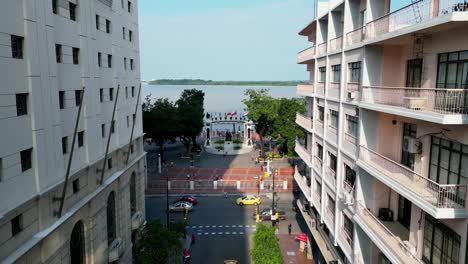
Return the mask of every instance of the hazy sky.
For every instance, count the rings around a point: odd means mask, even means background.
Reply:
[[[139,0],[139,11],[141,72],[143,80],[169,78],[196,78],[218,80],[304,80],[308,78],[305,66],[296,64],[297,52],[309,46],[306,38],[296,34],[313,19],[313,0]],[[395,0],[400,5],[411,0]]]

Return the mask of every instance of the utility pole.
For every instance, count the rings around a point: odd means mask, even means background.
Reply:
[[[169,175],[168,170],[166,170],[166,224],[168,228],[169,226]],[[170,164],[171,169],[172,167],[173,169],[174,164],[172,161]]]

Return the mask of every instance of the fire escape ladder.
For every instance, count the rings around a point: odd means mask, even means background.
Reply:
[[[421,33],[415,33],[413,36],[413,58],[416,59],[422,59],[424,54],[424,41],[425,35]]]
[[[420,23],[422,21],[422,17],[419,5],[420,0],[411,0],[413,12],[414,13],[415,21],[416,23]]]

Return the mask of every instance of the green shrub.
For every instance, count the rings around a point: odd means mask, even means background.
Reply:
[[[283,259],[280,247],[276,236],[275,235],[275,227],[266,226],[266,225],[260,222],[257,226],[257,230],[254,232],[253,239],[253,247],[250,253],[255,264],[279,264],[283,263]]]
[[[244,143],[242,141],[238,139],[234,139],[233,142],[235,144],[239,144]]]
[[[282,156],[280,154],[276,153],[269,153],[267,156],[267,157],[275,159],[273,158],[282,158]]]
[[[215,149],[219,151],[224,150],[224,146],[216,146]]]
[[[235,145],[234,148],[234,150],[240,150],[242,147],[238,145]]]

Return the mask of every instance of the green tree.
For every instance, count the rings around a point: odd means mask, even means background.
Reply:
[[[263,223],[257,224],[257,229],[254,233],[253,238],[253,247],[250,253],[255,264],[279,264],[283,263],[283,259],[280,247],[277,238],[275,234],[275,227],[267,226]]]
[[[261,89],[257,90],[251,89],[247,89],[244,94],[248,97],[242,101],[246,105],[246,109],[248,112],[248,116],[253,122],[255,126],[255,129],[259,136],[261,148],[260,156],[264,157],[265,155],[264,147],[263,146],[264,138],[272,135],[273,131],[273,126],[274,122],[277,117],[278,113],[278,105],[277,100],[268,95],[269,89]]]
[[[203,128],[204,108],[204,92],[200,90],[192,89],[185,89],[182,93],[180,98],[176,101],[177,109],[178,122],[180,126],[179,137],[180,141],[185,145],[187,154],[189,152],[190,144],[193,143],[193,149],[197,149],[198,147],[196,140],[197,135],[201,133]]]
[[[135,257],[138,264],[153,263],[168,263],[168,261],[174,262],[178,262],[182,253],[181,233],[170,230],[162,225],[158,219],[153,221],[146,224],[139,237],[134,248]]]
[[[278,101],[278,109],[280,109],[280,113],[277,115],[272,128],[273,132],[273,138],[277,140],[281,145],[287,147],[287,154],[291,156],[295,155],[295,140],[296,136],[302,137],[303,133],[302,129],[295,123],[296,112],[302,112],[305,108],[305,103],[303,98],[279,98]]]

